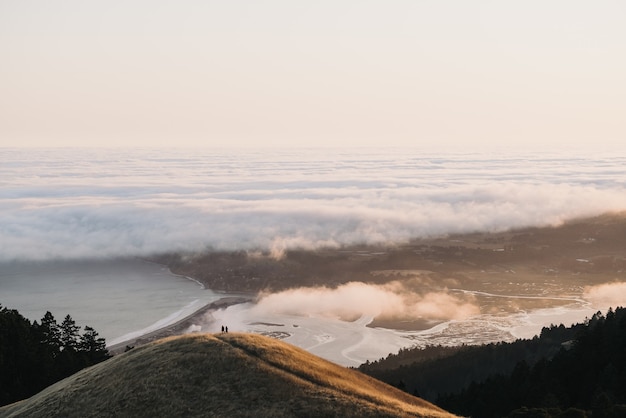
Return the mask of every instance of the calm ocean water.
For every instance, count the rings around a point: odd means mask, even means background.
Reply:
[[[112,260],[67,260],[28,262],[0,262],[0,302],[3,306],[17,310],[31,320],[40,320],[47,310],[51,311],[59,324],[68,313],[80,326],[91,325],[111,344],[133,333],[143,333],[162,325],[173,322],[191,313],[205,304],[218,299],[220,295],[204,289],[197,283],[189,279],[171,274],[166,268],[139,260],[129,259]]]

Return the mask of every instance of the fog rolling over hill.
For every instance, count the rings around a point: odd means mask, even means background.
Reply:
[[[174,416],[197,417],[313,417],[326,416],[349,417],[450,417],[454,416],[425,401],[350,369],[343,368],[283,342],[259,335],[230,333],[226,334],[198,334],[169,338],[137,348],[74,375],[53,385],[29,399],[0,409],[0,417],[155,417]]]

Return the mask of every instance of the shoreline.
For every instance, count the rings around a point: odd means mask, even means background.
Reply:
[[[223,297],[202,307],[185,317],[173,323],[158,329],[118,343],[107,346],[108,353],[115,355],[122,353],[126,350],[126,347],[134,347],[143,345],[159,339],[175,335],[182,335],[190,326],[194,325],[194,321],[207,313],[219,310],[225,309],[231,306],[250,302],[254,300],[256,296],[251,294],[244,296],[229,296]]]

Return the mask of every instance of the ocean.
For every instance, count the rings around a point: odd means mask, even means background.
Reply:
[[[136,259],[121,259],[59,260],[7,262],[0,263],[0,303],[5,307],[18,310],[26,318],[39,321],[48,310],[54,315],[57,322],[61,323],[66,315],[70,315],[80,327],[91,326],[111,345],[154,330],[183,318],[206,304],[218,299],[223,295],[209,290],[192,280],[172,274],[166,267]]]

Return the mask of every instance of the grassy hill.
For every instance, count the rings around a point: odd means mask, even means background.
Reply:
[[[351,369],[343,368],[283,342],[258,335],[229,333],[225,334],[198,334],[168,338],[137,348],[82,371],[53,385],[29,399],[0,408],[0,417],[171,417],[175,416],[196,417],[202,416],[255,417],[311,417],[330,416],[353,417],[451,417],[454,416],[429,403]]]

